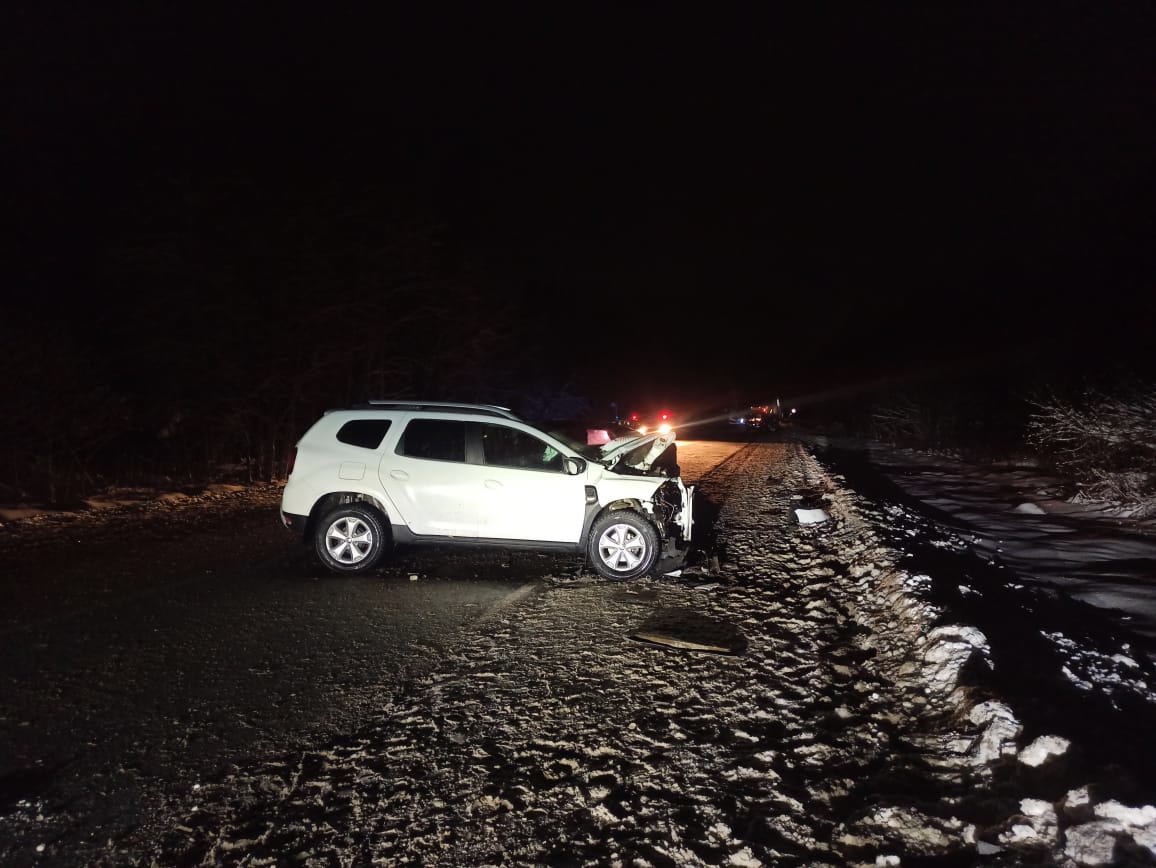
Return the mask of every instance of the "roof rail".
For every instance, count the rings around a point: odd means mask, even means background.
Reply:
[[[371,400],[364,404],[355,405],[350,409],[387,409],[414,410],[418,411],[427,410],[464,413],[471,413],[483,415],[497,416],[517,421],[521,421],[519,417],[508,408],[496,405],[431,401],[384,400]]]

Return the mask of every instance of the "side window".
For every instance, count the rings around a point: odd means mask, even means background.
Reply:
[[[414,419],[407,425],[396,450],[398,454],[417,458],[465,463],[466,422],[462,421],[431,419]]]
[[[556,448],[533,436],[520,430],[500,425],[482,424],[481,428],[484,461],[486,465],[557,471],[564,471],[564,457]]]
[[[358,419],[346,422],[337,432],[336,437],[340,442],[368,449],[377,449],[381,444],[391,425],[391,419]]]

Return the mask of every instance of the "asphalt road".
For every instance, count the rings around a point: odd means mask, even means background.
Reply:
[[[8,602],[0,619],[0,835],[5,812],[40,804],[67,807],[81,827],[71,831],[80,840],[98,841],[164,800],[167,794],[238,763],[249,763],[292,743],[304,743],[356,728],[380,707],[380,699],[437,662],[462,632],[516,600],[545,575],[579,569],[576,559],[517,552],[416,550],[400,553],[372,577],[333,577],[321,571],[276,520],[274,499],[89,526],[81,524],[7,543],[0,555],[0,591]],[[680,447],[684,476],[693,481],[742,445],[699,442]]]

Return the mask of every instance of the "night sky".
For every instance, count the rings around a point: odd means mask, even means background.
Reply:
[[[690,14],[657,4],[422,4],[396,17],[333,12],[329,4],[262,6],[259,14],[210,5],[16,3],[6,14],[4,68],[6,318],[10,327],[70,330],[87,355],[149,353],[204,356],[236,332],[213,329],[225,298],[267,297],[261,328],[275,334],[281,317],[300,313],[301,289],[284,304],[283,284],[304,273],[319,298],[351,289],[284,265],[308,250],[332,256],[362,235],[393,238],[418,224],[437,238],[421,255],[438,279],[468,280],[478,291],[477,321],[490,312],[532,349],[535,373],[600,400],[704,401],[861,388],[867,383],[1017,365],[1042,357],[1070,367],[1114,360],[1150,366],[1156,195],[1156,6],[1145,3],[908,5],[864,4],[826,13],[805,4],[754,4]],[[197,241],[183,246],[189,269],[211,276],[141,292],[122,264],[156,257],[171,234]],[[186,311],[190,335],[148,336],[142,307]],[[230,191],[217,209],[205,202],[223,188]],[[372,316],[393,314],[367,297]]]

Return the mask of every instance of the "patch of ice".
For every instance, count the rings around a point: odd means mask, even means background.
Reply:
[[[707,835],[711,838],[717,840],[728,841],[732,834],[732,830],[730,826],[725,823],[717,820],[707,831]]]
[[[986,636],[976,628],[969,626],[948,625],[933,629],[927,636],[927,647],[924,652],[925,675],[934,686],[942,690],[951,691],[956,685],[962,668],[974,653],[980,653],[990,668],[989,645]]]
[[[1149,826],[1142,829],[1134,830],[1132,834],[1133,840],[1140,846],[1145,848],[1152,856],[1156,856],[1156,826]]]
[[[1034,503],[1024,502],[1015,507],[1014,512],[1024,514],[1045,515],[1046,511]]]
[[[1064,799],[1065,806],[1071,808],[1083,806],[1090,803],[1089,787],[1085,786],[1069,791],[1066,795]]]
[[[1060,736],[1045,735],[1037,738],[1019,753],[1018,758],[1020,762],[1032,767],[1038,767],[1048,760],[1052,756],[1057,756],[1066,753],[1070,746],[1070,741]]]
[[[904,576],[903,583],[904,587],[917,591],[928,592],[932,586],[932,580],[930,576],[926,574],[918,574],[910,575]]]
[[[1111,821],[1094,821],[1065,829],[1064,855],[1076,864],[1093,866],[1102,865],[1111,865],[1115,861],[1116,833],[1120,830],[1119,824]]]
[[[1015,740],[1023,729],[1011,709],[1002,703],[993,700],[981,703],[972,708],[968,716],[972,723],[982,727],[983,731],[974,755],[975,762],[979,764],[987,764],[1007,755],[1014,755],[1016,751]]]
[[[1095,689],[1110,694],[1125,690],[1144,697],[1150,701],[1156,700],[1156,695],[1143,677],[1135,677],[1140,667],[1132,657],[1125,653],[1109,655],[1087,648],[1082,648],[1077,643],[1060,633],[1040,632],[1068,655],[1063,669],[1064,674],[1082,689],[1089,690]],[[1122,651],[1131,650],[1125,644]]]
[[[723,772],[723,777],[730,781],[761,779],[766,776],[766,772],[761,771],[746,767],[740,766],[734,769]]]
[[[1031,841],[1040,837],[1037,831],[1032,825],[1026,824],[1014,824],[1009,830],[1001,835],[1001,840],[1008,844],[1013,844],[1022,843],[1026,841]]]
[[[1156,806],[1146,805],[1139,808],[1128,807],[1114,800],[1110,800],[1094,806],[1094,814],[1101,819],[1109,819],[1118,821],[1125,825],[1139,827],[1156,824]]]
[[[752,852],[749,847],[745,847],[729,857],[728,864],[734,868],[762,868],[763,864],[761,860],[757,859]]]
[[[1023,815],[1029,819],[1036,835],[1054,840],[1058,833],[1058,818],[1053,804],[1046,800],[1034,798],[1023,798],[1020,802],[1020,809]]]
[[[1067,665],[1061,667],[1061,670],[1066,677],[1077,687],[1084,690],[1092,690],[1094,685],[1078,677]]]
[[[592,820],[600,826],[611,826],[618,825],[619,821],[617,817],[607,808],[601,804],[597,804],[587,809]]]

